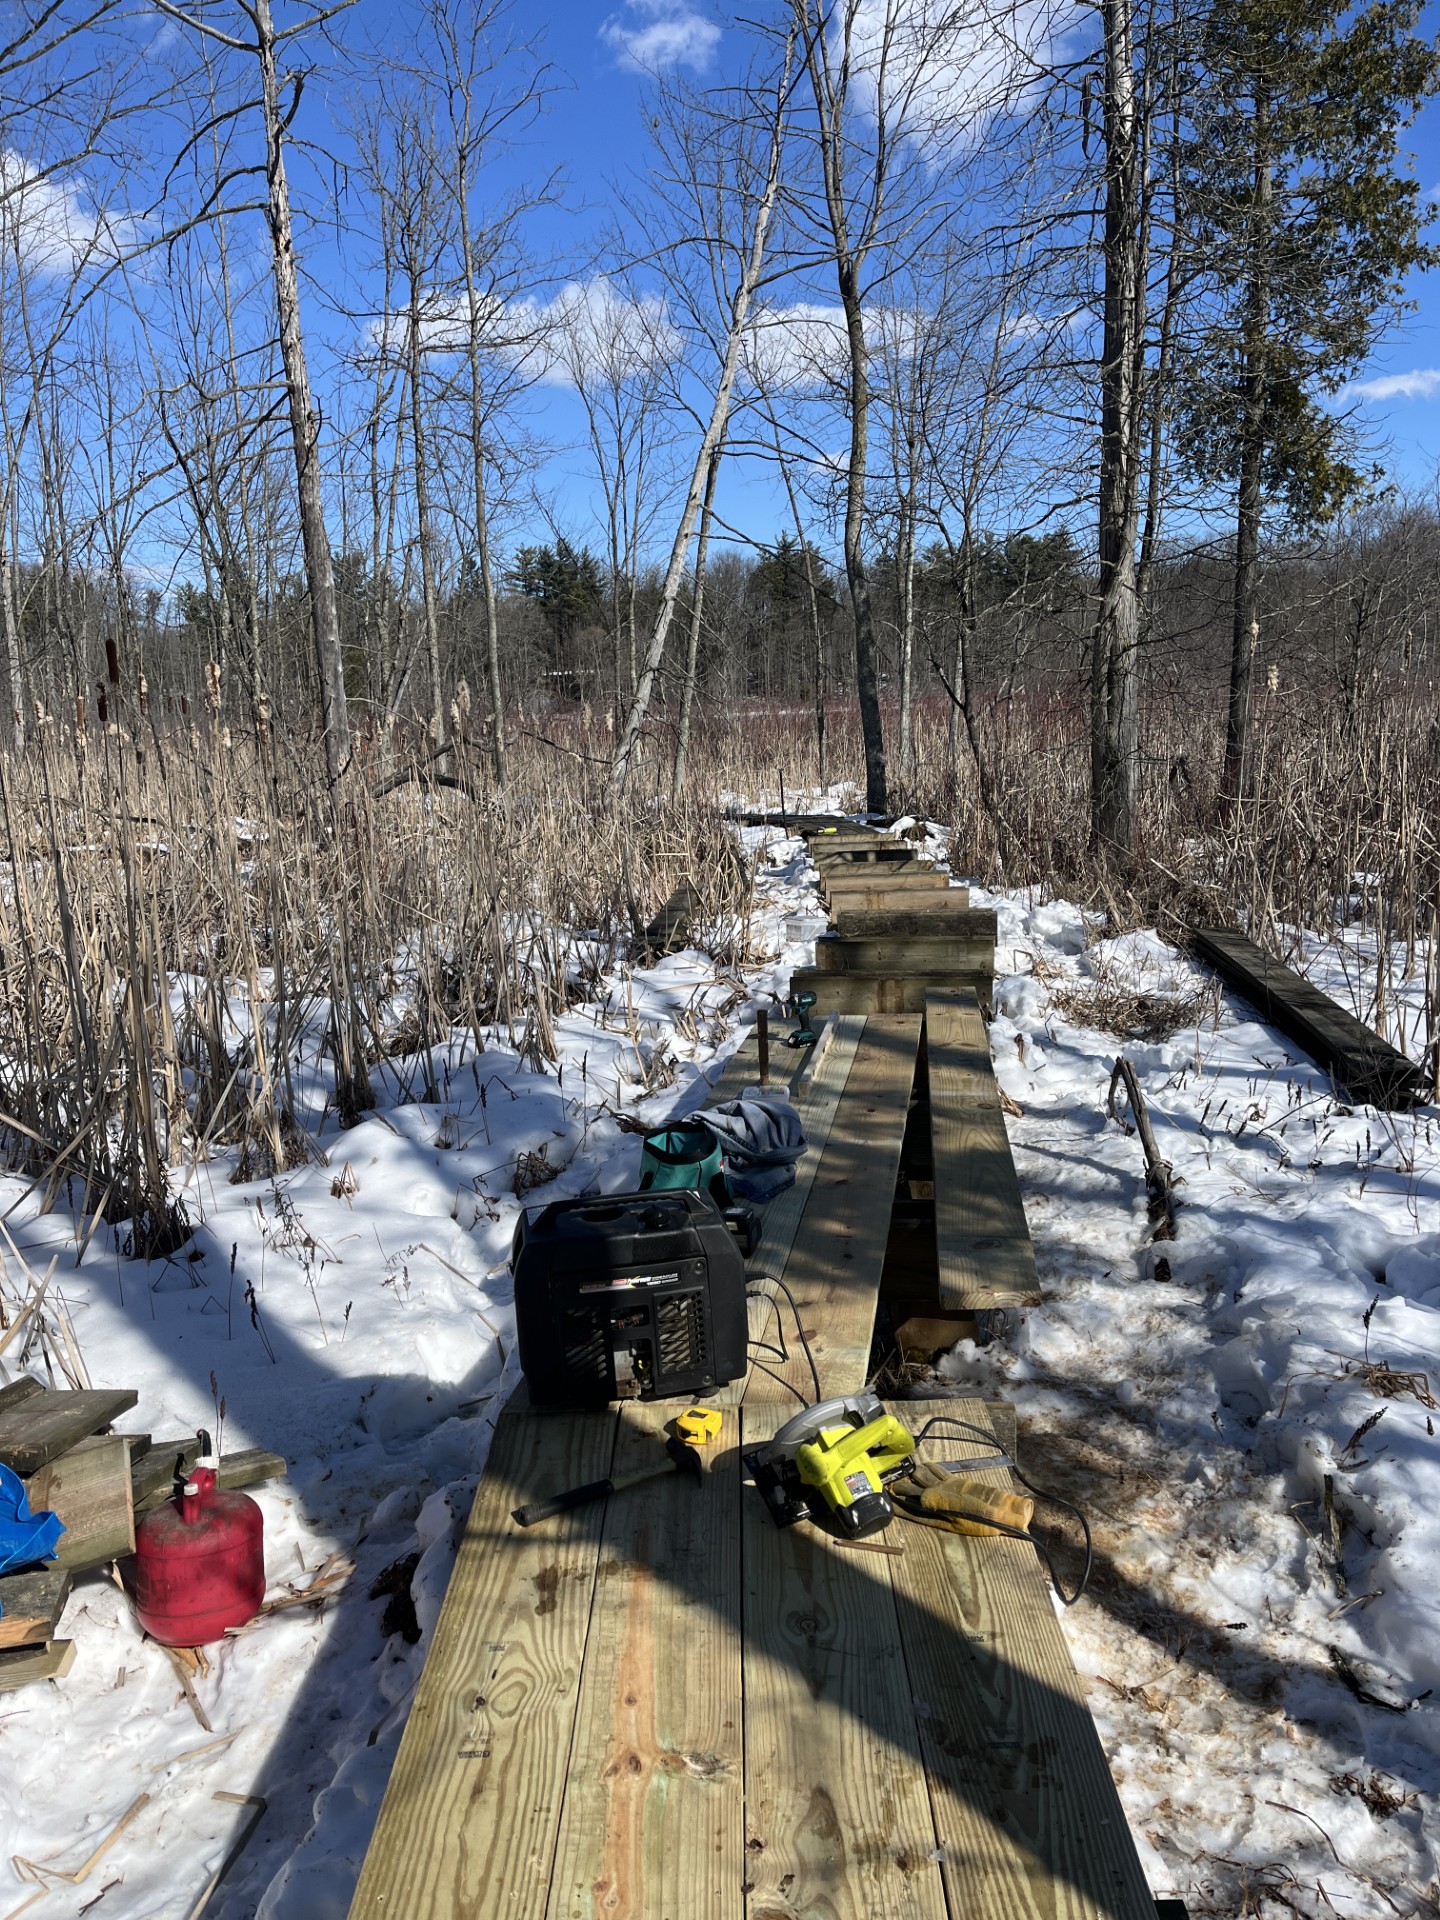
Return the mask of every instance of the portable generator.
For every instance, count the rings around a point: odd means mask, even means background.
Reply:
[[[522,1213],[511,1251],[519,1354],[533,1406],[595,1408],[617,1399],[691,1396],[739,1377],[746,1366],[747,1324],[744,1258],[715,1201],[704,1191],[677,1189],[551,1202],[534,1214]]]

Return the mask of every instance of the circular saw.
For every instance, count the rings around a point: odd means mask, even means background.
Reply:
[[[862,1392],[809,1405],[779,1428],[769,1441],[745,1453],[744,1460],[777,1526],[785,1527],[810,1517],[852,1540],[883,1530],[894,1514],[886,1482],[905,1472],[915,1453],[915,1440],[899,1419],[887,1412],[875,1394]]]

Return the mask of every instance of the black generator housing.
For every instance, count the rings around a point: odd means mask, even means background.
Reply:
[[[679,1189],[557,1201],[519,1219],[512,1253],[518,1346],[532,1404],[539,1407],[598,1408],[616,1399],[691,1397],[742,1375],[747,1357],[746,1283],[743,1254],[709,1193]]]

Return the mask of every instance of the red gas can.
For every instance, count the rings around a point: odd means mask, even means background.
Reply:
[[[182,1494],[140,1521],[136,1531],[133,1595],[139,1621],[149,1636],[166,1645],[195,1646],[220,1640],[226,1630],[244,1624],[256,1614],[264,1599],[263,1515],[256,1502],[244,1494],[218,1490],[216,1472],[206,1465],[193,1468]]]

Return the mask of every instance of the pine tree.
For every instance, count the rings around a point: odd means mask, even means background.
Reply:
[[[1181,155],[1179,212],[1204,289],[1203,321],[1181,362],[1174,401],[1179,458],[1193,476],[1234,489],[1235,525],[1232,647],[1223,788],[1233,798],[1250,791],[1252,685],[1259,634],[1259,540],[1267,514],[1296,530],[1322,523],[1368,487],[1348,420],[1324,404],[1363,363],[1384,327],[1403,308],[1405,273],[1440,259],[1440,251],[1421,238],[1426,211],[1399,149],[1399,135],[1440,82],[1440,55],[1417,31],[1421,0],[1379,0],[1355,14],[1334,0],[1216,0],[1199,26],[1194,118]]]

